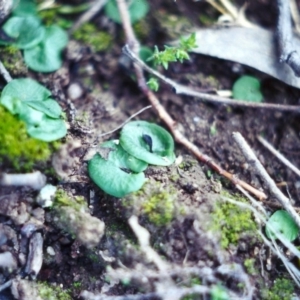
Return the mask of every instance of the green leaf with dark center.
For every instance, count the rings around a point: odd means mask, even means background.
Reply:
[[[129,123],[124,126],[121,132],[120,139],[120,143],[124,150],[133,156],[137,158],[150,164],[157,165],[166,166],[170,165],[175,161],[174,146],[174,142],[172,136],[163,128],[155,124],[149,123],[145,121],[134,121]]]
[[[293,219],[289,214],[289,213],[284,210],[278,210],[270,217],[266,225],[266,234],[268,238],[276,238],[276,234],[272,233],[277,231],[284,236],[287,240],[291,241],[295,240],[298,235],[299,231],[299,229],[297,225]]]
[[[110,195],[121,198],[130,193],[139,190],[143,185],[145,181],[144,173],[140,173],[136,174],[132,173],[128,173],[122,170],[112,162],[103,158],[97,153],[88,163],[88,169],[89,175],[94,182],[105,192]]]
[[[33,16],[27,17],[23,17],[15,16],[17,17],[12,17],[4,24],[3,28],[4,32],[10,37],[15,39],[12,43],[21,49],[28,49],[36,45],[41,42],[44,37],[45,33],[45,28],[43,27],[39,18]]]
[[[31,48],[24,51],[24,59],[29,68],[39,72],[52,72],[57,70],[61,67],[62,63],[62,56],[61,58],[62,51],[68,43],[68,36],[66,32],[58,26],[54,25],[46,28],[45,35],[44,39],[36,46]]]

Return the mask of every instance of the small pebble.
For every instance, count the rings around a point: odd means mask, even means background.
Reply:
[[[79,98],[83,95],[83,90],[81,86],[79,86],[81,85],[77,83],[73,83],[69,85],[68,90],[68,95],[71,100],[75,100]]]
[[[47,253],[52,256],[55,256],[55,249],[54,251],[53,247],[49,246],[47,248]]]
[[[54,197],[55,194],[57,189],[56,187],[50,184],[47,184],[41,189],[39,194],[36,200],[39,205],[44,208],[46,207],[50,207],[53,205]]]

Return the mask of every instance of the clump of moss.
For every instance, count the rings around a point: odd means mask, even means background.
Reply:
[[[18,120],[1,106],[0,107],[0,166],[4,163],[9,164],[17,171],[28,171],[34,164],[38,162],[45,161],[50,158],[51,152],[51,144],[41,141],[32,138],[28,136],[24,122]]]
[[[247,274],[254,275],[257,273],[254,265],[255,261],[255,259],[251,258],[247,259],[245,259],[244,264],[245,267],[247,272],[249,273]]]
[[[58,189],[55,195],[54,199],[54,203],[53,207],[56,209],[58,209],[63,206],[66,206],[74,208],[76,211],[80,211],[85,210],[83,211],[88,211],[88,209],[86,201],[83,196],[78,196],[70,197],[67,193],[67,192],[61,189]]]
[[[72,300],[72,298],[69,291],[61,289],[59,286],[50,285],[44,282],[39,282],[38,284],[37,282],[37,287],[39,295],[43,300]]]
[[[86,23],[81,27],[73,33],[73,35],[74,39],[75,39],[91,46],[93,50],[97,52],[106,50],[110,48],[113,40],[111,35],[108,33],[104,31],[100,31],[94,24],[90,23]]]
[[[274,300],[289,300],[293,298],[294,289],[294,285],[292,281],[292,280],[284,278],[279,278],[275,280],[273,285],[272,288],[267,291],[265,291],[265,294],[261,296],[263,299]]]
[[[39,11],[39,15],[45,25],[48,26],[55,24],[63,28],[64,29],[68,29],[72,26],[73,22],[64,18],[60,16],[56,8],[52,9],[47,9]]]
[[[28,70],[25,64],[20,50],[14,46],[7,46],[5,47],[1,47],[0,50],[0,56],[2,59],[3,64],[12,76],[18,76],[27,74]]]
[[[175,204],[176,200],[176,192],[170,187],[154,181],[150,179],[143,187],[142,189],[122,199],[122,204],[128,211],[130,215],[133,213],[138,215],[143,216],[150,222],[157,226],[164,226],[170,223],[174,217],[176,210]]]
[[[226,249],[230,244],[237,245],[238,242],[242,234],[244,235],[247,234],[250,236],[256,236],[256,231],[257,225],[253,219],[251,211],[247,209],[244,209],[234,204],[221,200],[216,203],[212,214],[213,222],[212,229],[220,233],[221,235],[221,246]],[[235,200],[242,202],[248,202],[243,198],[236,195]],[[223,192],[223,196],[232,197],[227,193]]]

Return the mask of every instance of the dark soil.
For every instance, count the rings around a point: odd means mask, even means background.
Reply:
[[[140,195],[130,195],[124,199],[117,199],[103,193],[88,177],[86,156],[99,135],[114,129],[136,112],[149,104],[147,100],[137,87],[129,61],[121,55],[121,49],[125,42],[122,27],[113,23],[101,12],[91,21],[102,30],[107,30],[113,35],[113,45],[108,51],[94,52],[92,46],[72,39],[64,53],[64,63],[62,68],[53,74],[37,74],[29,71],[28,76],[33,77],[50,89],[66,114],[70,127],[60,149],[54,153],[47,166],[55,170],[47,177],[47,181],[65,192],[73,199],[81,195],[87,204],[89,213],[105,223],[105,233],[98,245],[85,245],[67,230],[63,230],[57,220],[58,212],[50,208],[41,209],[34,201],[38,193],[25,188],[0,188],[1,201],[14,199],[21,215],[21,202],[25,205],[25,210],[42,224],[36,228],[43,235],[43,265],[35,281],[25,273],[21,255],[26,262],[27,251],[20,234],[24,224],[1,211],[0,222],[5,230],[11,230],[7,243],[0,245],[0,252],[10,251],[16,258],[18,266],[14,271],[4,270],[0,275],[0,285],[11,279],[32,282],[44,282],[67,291],[72,299],[83,299],[80,295],[85,290],[103,297],[84,299],[161,299],[159,291],[165,287],[165,299],[178,299],[166,293],[171,290],[189,288],[199,285],[210,287],[219,284],[242,299],[253,288],[252,299],[280,299],[267,293],[274,285],[274,280],[280,278],[293,282],[281,262],[253,232],[240,232],[237,240],[224,248],[220,244],[222,233],[212,230],[214,222],[221,226],[213,217],[214,206],[225,202],[220,199],[226,190],[234,197],[238,193],[232,184],[192,157],[187,150],[176,144],[176,156],[182,158],[182,163],[168,167],[151,167],[145,172],[149,180]],[[250,184],[268,193],[233,141],[231,132],[240,132],[248,142],[271,176],[281,187],[283,192],[292,198],[294,207],[300,206],[299,178],[268,152],[257,140],[257,135],[262,135],[295,165],[300,166],[299,114],[262,109],[244,109],[222,105],[206,104],[195,98],[175,95],[169,86],[162,85],[157,95],[163,105],[186,137],[225,169]],[[171,64],[165,75],[181,83],[203,89],[230,90],[235,80],[243,74],[253,75],[262,80],[262,88],[265,102],[299,105],[299,91],[252,69],[241,66],[238,73],[233,72],[235,63],[199,55],[192,54],[189,62]],[[151,1],[151,11],[144,20],[147,34],[139,34],[142,45],[163,47],[174,33],[169,33],[159,20],[158,14],[171,14],[186,18],[195,26],[204,26],[199,19],[199,12],[215,21],[219,14],[203,1],[156,1]],[[138,215],[140,224],[151,234],[151,245],[170,268],[168,276],[146,257],[128,223],[130,215]],[[148,198],[165,191],[173,201],[172,219],[164,224],[156,224],[142,209]],[[276,23],[276,8],[273,1],[256,0],[250,2],[247,12],[249,19],[266,28],[273,29]],[[135,118],[165,126],[151,108]],[[278,209],[275,199],[270,198],[264,205],[269,213]],[[222,299],[202,296],[195,293],[180,299]],[[14,299],[7,289],[0,294],[0,299]],[[100,142],[113,138],[118,138],[118,132],[102,137]],[[241,267],[234,273],[222,270],[229,266]],[[2,163],[1,172],[13,172],[10,166]],[[211,270],[213,279],[203,273],[205,268]],[[253,269],[247,267],[245,261],[252,260]],[[43,172],[45,168],[37,164],[34,169]],[[75,96],[74,88],[80,88],[80,97]],[[118,295],[131,295],[127,298],[109,298]],[[181,28],[176,28],[177,37],[184,33]],[[53,299],[67,299],[60,295]],[[294,286],[295,296],[300,291]],[[241,6],[245,1],[235,1]]]

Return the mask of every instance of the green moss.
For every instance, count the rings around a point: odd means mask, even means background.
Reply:
[[[67,194],[68,193],[61,189],[58,189],[55,195],[54,201],[54,205],[52,206],[56,209],[59,209],[59,207],[64,206],[71,207],[75,209],[77,211],[81,211],[82,209],[86,210],[87,209],[87,205],[86,201],[83,196],[78,196],[72,197]]]
[[[154,181],[150,179],[143,187],[142,189],[122,199],[122,206],[126,209],[128,216],[135,214],[146,217],[146,219],[152,223],[157,226],[164,226],[171,222],[174,217],[177,210],[175,207],[176,199],[176,193],[173,188]]]
[[[240,238],[241,234],[247,234],[250,236],[256,236],[256,229],[257,227],[255,221],[253,220],[252,213],[248,209],[244,209],[234,204],[221,200],[216,202],[212,215],[213,221],[212,230],[219,232],[221,235],[221,246],[226,249],[230,244],[237,245]],[[243,197],[235,196],[234,200],[242,202],[247,202]],[[227,193],[223,192],[223,196],[231,198],[233,197]]]
[[[279,278],[275,280],[273,285],[272,288],[265,292],[262,296],[263,299],[272,300],[291,300],[293,295],[294,289],[294,283],[289,279],[283,278]]]
[[[30,169],[34,164],[38,162],[45,161],[50,158],[51,152],[51,144],[31,138],[27,134],[24,122],[18,120],[1,106],[0,107],[0,166],[5,162],[5,164],[9,164],[18,171],[26,171]]]
[[[52,9],[47,9],[39,11],[39,15],[43,22],[46,26],[49,26],[54,24],[59,26],[64,29],[69,29],[72,25],[73,24],[71,21],[64,18],[59,15],[56,8]]]
[[[255,269],[254,262],[255,264],[255,259],[251,258],[250,259],[246,259],[244,262],[244,265],[248,274],[253,275],[255,275],[257,273]]]
[[[111,35],[108,33],[104,31],[100,31],[95,25],[90,23],[86,23],[81,27],[73,33],[73,35],[74,39],[75,39],[91,46],[94,51],[102,51],[106,50],[110,48],[113,40]]]
[[[37,287],[39,294],[40,297],[44,300],[72,300],[72,298],[69,292],[69,291],[61,289],[61,288],[57,286],[53,286],[48,284],[44,282],[39,282],[38,284],[37,282]]]
[[[0,56],[4,66],[5,66],[8,71],[12,77],[27,74],[28,70],[26,66],[22,57],[21,51],[17,48],[13,46],[8,46],[4,47],[0,47]]]
[[[172,220],[174,213],[174,197],[167,192],[169,191],[160,191],[162,192],[155,193],[148,199],[145,202],[142,207],[142,208],[144,212],[147,216],[150,222],[151,222],[158,226],[163,226],[168,224]]]

